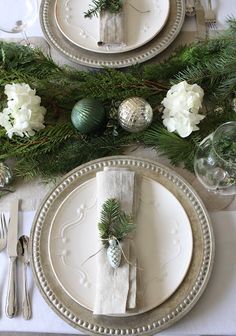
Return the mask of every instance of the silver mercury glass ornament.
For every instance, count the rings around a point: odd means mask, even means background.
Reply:
[[[0,188],[4,188],[11,182],[12,178],[12,173],[9,167],[3,163],[1,161],[0,164]]]
[[[152,108],[148,102],[142,98],[138,97],[130,97],[122,102],[119,107],[118,110],[118,117],[119,123],[124,130],[135,133],[136,132],[142,131],[144,130],[151,124],[153,116],[153,112]]]

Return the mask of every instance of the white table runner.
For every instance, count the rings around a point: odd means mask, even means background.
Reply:
[[[231,335],[236,335],[236,265],[235,261],[236,251],[236,211],[225,211],[210,213],[212,219],[214,232],[216,241],[216,248],[215,263],[212,275],[209,283],[204,293],[196,305],[191,312],[169,329],[158,334],[163,336],[172,335]],[[46,303],[33,282],[31,272],[28,274],[30,279],[29,283],[32,302],[33,315],[31,320],[25,321],[21,315],[21,307],[18,316],[12,319],[8,319],[5,315],[5,302],[7,282],[6,276],[8,268],[8,261],[5,249],[0,255],[0,263],[1,267],[0,276],[0,332],[6,331],[37,332],[63,333],[78,334],[78,331],[71,327],[56,315]],[[19,236],[23,233],[28,234],[33,220],[34,212],[25,212],[19,214]],[[18,268],[18,273],[19,285],[22,281],[22,269]],[[19,288],[19,302],[21,302],[21,288]]]

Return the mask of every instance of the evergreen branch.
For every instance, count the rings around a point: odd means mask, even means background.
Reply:
[[[6,136],[2,138],[2,145],[0,148],[0,160],[4,160],[11,157],[26,156],[35,156],[35,154],[38,156],[46,154],[51,152],[55,150],[68,139],[74,137],[79,139],[81,137],[72,126],[70,123],[59,123],[54,126],[49,125],[44,129],[37,133],[33,136],[29,138],[25,137],[13,137],[10,142]]]
[[[78,137],[70,137],[65,141],[61,141],[57,148],[55,148],[49,152],[39,153],[36,150],[35,155],[32,151],[30,155],[20,155],[15,167],[17,176],[24,178],[33,178],[40,175],[41,177],[49,179],[56,176],[63,174],[69,171],[85,162],[109,155],[115,155],[123,153],[124,149],[132,140],[134,136],[129,134],[119,136],[115,137],[110,134],[106,136],[81,137],[78,132]]]
[[[183,163],[186,169],[193,170],[193,160],[195,148],[195,144],[189,139],[179,137],[176,133],[172,133],[167,131],[164,127],[158,123],[155,124],[149,129],[145,132],[143,140],[145,145],[153,148],[158,150],[158,153],[165,155],[169,158],[171,163],[176,166],[180,165],[180,163]]]
[[[135,230],[135,224],[133,223],[133,219],[131,215],[127,215],[126,213],[122,212],[119,214],[119,218],[116,227],[115,225],[114,236],[120,241],[123,239],[130,233],[134,230]]]
[[[235,31],[233,36],[228,33],[220,35],[215,39],[194,45],[188,52],[192,51],[190,54],[190,60],[193,55],[192,61],[195,58],[195,65],[187,60],[186,65],[175,77],[174,83],[184,80],[188,81],[190,83],[197,83],[201,85],[207,95],[212,99],[218,97],[219,101],[232,95],[236,88],[233,82],[235,77],[235,71],[236,63],[235,59],[236,53],[236,48]],[[196,53],[200,58],[196,60]],[[228,81],[230,81],[230,85],[228,85]],[[230,79],[234,79],[231,82]]]
[[[94,16],[98,16],[101,11],[108,11],[112,13],[117,13],[121,10],[122,6],[122,1],[120,0],[93,0],[92,3],[93,3],[90,7],[87,12],[84,13],[84,17],[87,18],[91,18]]]
[[[120,209],[120,203],[117,199],[111,198],[105,201],[102,207],[100,221],[98,225],[99,230],[101,239],[103,244],[107,247],[108,245],[108,240],[114,236],[119,242],[124,238],[131,232],[135,229],[135,225],[134,225],[132,220],[132,216],[127,214]]]
[[[0,198],[8,194],[10,191],[6,190],[0,190]]]
[[[27,157],[26,159],[24,158],[18,159],[13,169],[13,175],[17,178],[22,178],[26,181],[31,181],[34,179],[40,177],[38,176],[44,177],[41,170],[40,171],[40,167],[38,164],[37,160],[31,157]]]

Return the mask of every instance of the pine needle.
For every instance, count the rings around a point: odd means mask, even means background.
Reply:
[[[100,221],[98,225],[100,235],[103,245],[107,247],[109,245],[108,240],[114,236],[119,242],[123,239],[131,232],[135,229],[135,225],[133,223],[132,216],[128,214],[121,210],[120,203],[117,199],[111,198],[105,201],[102,207]]]
[[[164,127],[163,127],[159,123],[155,124],[149,129],[145,132],[143,140],[145,145],[152,148],[157,149],[158,153],[165,155],[169,158],[171,163],[176,166],[180,165],[180,163],[183,163],[185,167],[192,171],[193,169],[193,160],[195,148],[195,144],[189,139],[181,138],[175,133],[168,132]]]
[[[91,5],[87,12],[84,13],[84,17],[87,18],[91,18],[94,16],[98,16],[101,11],[106,11],[106,10],[112,13],[116,13],[119,12],[122,7],[122,1],[120,0],[93,0]]]

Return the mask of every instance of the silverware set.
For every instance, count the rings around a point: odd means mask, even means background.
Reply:
[[[212,8],[212,4],[211,0],[207,0],[206,6],[205,10],[202,4],[202,1],[198,0],[186,0],[186,16],[194,16],[196,17],[196,21],[198,37],[200,39],[204,39],[209,35],[209,31],[212,30],[216,30],[217,28],[217,24],[216,13],[214,9]]]
[[[216,12],[212,9],[212,5],[211,0],[208,0],[208,4],[207,8],[205,12],[205,22],[207,26],[211,29],[217,29],[216,18]]]
[[[8,282],[6,302],[5,312],[7,317],[11,318],[17,315],[18,311],[17,279],[17,259],[19,258],[23,265],[23,287],[22,310],[23,316],[26,320],[30,319],[31,315],[31,305],[27,285],[27,269],[29,262],[29,253],[28,251],[29,239],[26,235],[22,236],[18,239],[18,208],[19,202],[17,199],[12,202],[10,209],[10,217],[8,227],[6,221],[4,214],[1,214],[0,221],[0,252],[7,247],[7,252],[9,259],[9,263]]]

